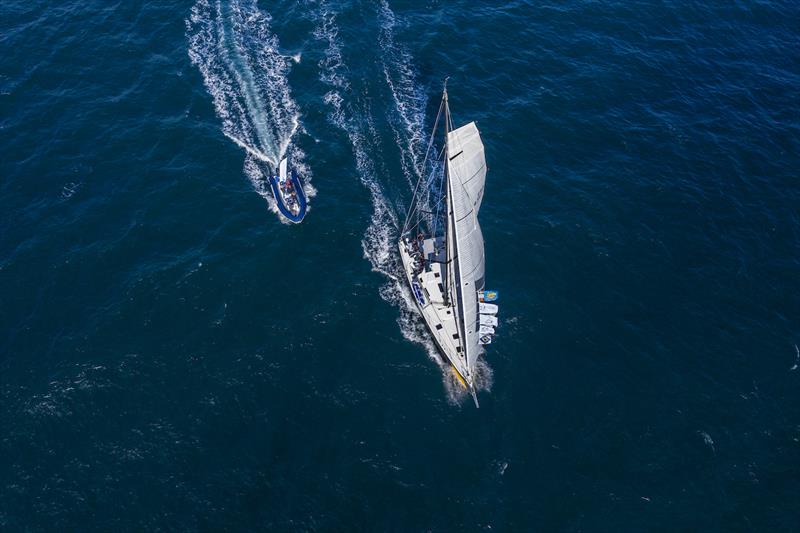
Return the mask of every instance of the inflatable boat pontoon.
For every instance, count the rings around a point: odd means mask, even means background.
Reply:
[[[277,205],[278,209],[283,216],[293,223],[300,223],[306,214],[307,200],[302,184],[294,169],[289,169],[287,158],[283,158],[280,163],[278,176],[270,176],[269,180]]]

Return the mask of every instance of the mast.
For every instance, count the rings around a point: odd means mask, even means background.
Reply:
[[[449,294],[451,285],[450,276],[452,262],[449,255],[451,250],[450,237],[450,229],[451,199],[447,185],[445,188],[446,206],[445,217],[446,215],[445,236],[445,264],[446,274],[444,277],[444,305],[450,306],[450,298]],[[446,186],[449,182],[448,175],[448,167],[449,153],[447,137],[449,130],[449,108],[447,90],[447,81],[450,77],[444,79],[443,96],[443,103],[445,118],[444,136],[445,141],[444,173],[443,178]]]
[[[461,276],[458,255],[458,241],[452,201],[452,181],[449,176],[450,156],[449,136],[450,130],[450,113],[446,85],[447,79],[446,77],[443,97],[444,101],[445,125],[445,169],[447,208],[447,217],[446,244],[448,253],[447,260],[447,279],[455,293],[453,299],[449,298],[449,289],[444,293],[448,295],[447,305],[453,305],[461,350],[459,355],[464,361],[464,365],[467,370],[467,379],[471,373],[468,354],[468,341],[465,322],[463,315],[463,297],[461,287]]]

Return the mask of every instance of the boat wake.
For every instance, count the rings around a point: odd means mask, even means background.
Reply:
[[[309,181],[310,173],[304,162],[304,154],[291,140],[300,128],[299,111],[290,93],[287,77],[292,61],[300,60],[280,54],[278,39],[270,30],[271,16],[259,9],[255,0],[199,0],[192,8],[186,23],[190,59],[202,74],[206,88],[212,96],[216,113],[222,122],[222,133],[245,151],[244,172],[250,180],[256,192],[268,200],[271,210],[277,213],[277,206],[269,188],[268,173],[276,168],[282,157],[289,155],[293,164],[304,178],[304,188],[308,197],[313,196],[315,192]]]
[[[386,1],[382,0],[377,8],[380,26],[379,42],[382,51],[384,79],[391,93],[395,112],[389,115],[389,122],[397,146],[401,147],[400,163],[409,186],[413,191],[422,171],[422,162],[427,144],[425,124],[425,109],[427,102],[426,89],[418,84],[411,54],[406,48],[395,44],[394,29],[397,23],[393,12]]]
[[[320,62],[320,80],[329,88],[324,98],[328,108],[328,120],[346,134],[351,144],[360,181],[370,193],[373,206],[371,221],[362,240],[362,251],[374,270],[386,276],[387,281],[380,289],[380,296],[399,310],[398,324],[405,339],[422,345],[430,358],[440,366],[448,400],[455,404],[461,404],[470,396],[437,350],[420,316],[413,297],[407,286],[397,247],[399,227],[405,214],[401,197],[394,204],[379,177],[391,175],[381,154],[391,153],[383,147],[376,129],[371,99],[351,87],[349,71],[343,59],[335,13],[324,0],[319,7],[314,35],[325,47],[324,57]],[[391,94],[391,107],[386,118],[390,126],[396,146],[400,148],[400,165],[408,185],[406,194],[410,194],[419,176],[426,146],[425,131],[425,107],[427,102],[424,89],[417,83],[411,55],[407,50],[394,43],[395,15],[383,0],[378,7],[378,16],[381,30],[379,38],[384,79]],[[477,368],[476,385],[481,390],[491,390],[492,371],[482,360]]]

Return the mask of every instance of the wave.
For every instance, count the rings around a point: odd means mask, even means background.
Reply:
[[[398,325],[405,339],[422,345],[430,359],[440,365],[448,400],[455,404],[461,404],[469,396],[454,375],[449,364],[444,362],[428,333],[406,283],[397,248],[400,224],[405,208],[401,198],[396,208],[378,177],[390,175],[380,155],[386,152],[381,148],[370,98],[356,98],[350,82],[349,71],[344,61],[335,13],[325,1],[320,1],[314,36],[325,44],[324,57],[319,63],[321,81],[329,88],[323,99],[328,107],[328,121],[346,134],[351,144],[359,179],[370,193],[373,209],[371,220],[362,240],[362,249],[373,270],[384,275],[388,280],[380,289],[380,297],[399,309]],[[395,16],[385,1],[379,5],[378,16],[380,27],[379,43],[383,60],[382,67],[385,81],[392,95],[391,109],[387,117],[396,145],[400,148],[400,163],[410,194],[422,171],[425,143],[425,91],[417,82],[411,54],[394,43]],[[482,390],[491,390],[491,370],[483,361],[479,366],[477,383]]]
[[[328,9],[327,4],[322,1],[318,24],[314,32],[315,37],[326,42],[324,58],[320,62],[320,79],[330,88],[323,98],[329,109],[328,120],[347,135],[351,144],[360,181],[370,192],[373,205],[372,221],[362,242],[365,257],[371,262],[373,269],[397,279],[399,270],[399,261],[391,251],[392,244],[397,238],[398,219],[395,210],[391,206],[378,180],[378,157],[369,155],[377,153],[375,130],[368,101],[361,101],[359,107],[345,102],[345,96],[353,93],[348,78],[348,70],[343,60],[334,13]]]
[[[429,169],[422,169],[422,161],[427,143],[425,128],[425,111],[427,100],[425,88],[418,84],[411,54],[405,47],[395,44],[394,29],[397,23],[395,15],[386,1],[382,0],[378,8],[378,16],[380,28],[379,41],[382,52],[384,77],[392,95],[395,112],[390,117],[389,123],[397,145],[403,147],[400,162],[405,176],[410,187],[414,187],[422,172]]]
[[[300,128],[299,110],[291,95],[287,77],[292,61],[299,62],[300,55],[288,57],[280,53],[278,38],[270,31],[271,16],[259,9],[255,0],[199,0],[192,8],[186,23],[190,59],[202,74],[206,88],[212,97],[216,113],[221,121],[224,135],[245,150],[244,172],[253,184],[254,190],[267,199],[272,210],[277,213],[277,207],[268,186],[267,173],[287,154],[304,177],[307,196],[313,196],[315,191],[309,182],[310,175],[303,152],[290,141]]]

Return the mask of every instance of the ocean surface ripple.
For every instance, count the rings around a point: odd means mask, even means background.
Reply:
[[[710,3],[567,0],[561,3],[376,0],[132,0],[128,2],[7,0],[0,7],[4,52],[0,62],[0,509],[1,531],[217,530],[792,531],[800,524],[800,348],[800,30],[800,4],[784,1]],[[476,120],[486,145],[489,174],[480,218],[486,244],[487,284],[501,293],[500,328],[482,366],[481,408],[476,410],[439,360],[402,280],[394,244],[416,181],[445,75],[456,125]],[[306,177],[314,209],[300,226],[281,224],[264,181],[268,171],[288,153]]]

